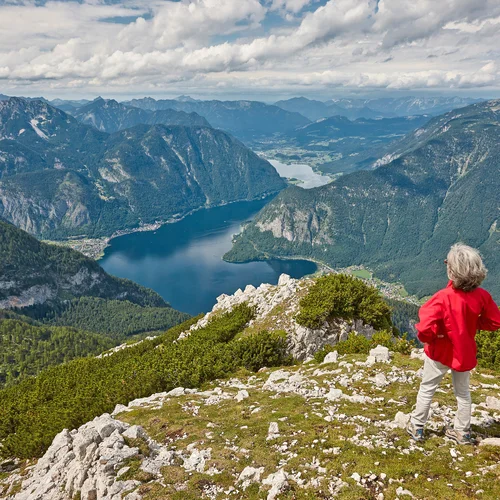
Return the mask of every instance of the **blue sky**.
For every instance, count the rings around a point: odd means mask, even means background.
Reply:
[[[304,95],[323,99],[341,95],[366,95],[439,93],[496,96],[500,95],[500,2],[496,0],[283,0],[82,0],[78,1],[0,0],[0,94],[90,97],[98,95],[122,97],[145,95],[172,97],[183,93],[198,97],[245,97],[272,100],[294,95]]]

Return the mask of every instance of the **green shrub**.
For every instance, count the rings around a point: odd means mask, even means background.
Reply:
[[[252,309],[243,304],[209,322],[207,326],[191,333],[188,337],[181,341],[176,341],[179,334],[189,328],[196,318],[172,329],[165,334],[152,340],[148,340],[107,357],[78,359],[43,371],[35,378],[26,379],[15,386],[0,391],[0,437],[2,454],[26,458],[42,455],[52,441],[53,437],[64,428],[75,428],[103,413],[112,411],[116,404],[126,404],[131,400],[178,387],[197,387],[207,381],[228,376],[243,367],[256,370],[264,366],[275,366],[291,362],[286,355],[284,334],[262,332],[249,337],[235,338],[245,327],[254,314]]]
[[[347,354],[368,354],[373,345],[372,341],[371,341],[364,336],[355,332],[351,332],[346,340],[340,342],[336,345],[336,349],[340,355]]]
[[[263,331],[243,338],[236,343],[235,350],[235,354],[240,361],[241,366],[253,371],[256,371],[267,364],[270,366],[277,366],[293,363],[293,358],[286,353],[286,332],[282,331],[275,331],[271,332]]]
[[[381,331],[375,333],[370,340],[364,336],[355,332],[351,332],[346,340],[342,341],[335,345],[327,345],[322,349],[316,352],[314,356],[315,361],[319,363],[323,362],[328,353],[336,350],[340,354],[369,354],[370,350],[378,345],[382,345],[393,351],[408,355],[415,346],[415,341],[409,341],[405,335],[400,338],[392,336],[391,332],[387,331]]]
[[[318,328],[326,321],[341,318],[349,320],[356,319],[362,320],[364,324],[371,325],[377,329],[391,329],[391,309],[384,301],[378,291],[374,288],[369,286],[361,280],[351,276],[340,274],[329,274],[318,279],[309,292],[300,302],[300,311],[296,318],[298,323],[309,328]]]
[[[478,365],[483,368],[500,371],[500,330],[495,332],[483,331],[478,332],[475,338],[477,346],[477,353]]]

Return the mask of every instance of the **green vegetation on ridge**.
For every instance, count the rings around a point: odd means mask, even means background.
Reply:
[[[244,304],[230,312],[212,320],[206,327],[191,333],[186,339],[175,343],[178,335],[192,324],[194,320],[175,327],[165,334],[152,340],[147,340],[111,355],[100,359],[92,358],[80,359],[47,369],[35,378],[20,382],[16,386],[0,391],[0,439],[3,445],[1,451],[3,455],[29,458],[43,454],[55,435],[64,428],[74,428],[103,413],[112,411],[116,404],[127,403],[131,400],[178,387],[196,387],[206,381],[227,376],[239,368],[257,369],[263,366],[277,366],[290,361],[285,352],[285,339],[282,334],[262,332],[238,340],[233,340],[253,316],[252,310]]]

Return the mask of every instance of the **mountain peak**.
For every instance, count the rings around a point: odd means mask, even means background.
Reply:
[[[182,95],[175,98],[176,101],[183,102],[197,102],[197,100],[187,95]]]

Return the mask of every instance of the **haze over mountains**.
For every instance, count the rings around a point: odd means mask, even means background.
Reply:
[[[112,99],[106,100],[99,98],[91,102],[68,112],[72,114],[81,122],[93,126],[99,130],[110,133],[132,127],[139,124],[154,125],[160,124],[165,125],[200,126],[206,127],[210,127],[209,121],[194,112],[188,113],[171,109],[152,111],[126,106]]]
[[[453,97],[409,97],[389,98],[339,98],[324,102],[300,97],[276,102],[276,105],[284,109],[297,112],[314,121],[319,119],[337,115],[346,117],[350,119],[365,118],[378,118],[397,117],[417,115],[436,115],[480,101],[480,99]]]
[[[343,176],[328,185],[309,190],[292,187],[282,193],[262,210],[253,223],[247,225],[226,258],[232,261],[279,256],[310,257],[336,267],[362,263],[374,269],[378,276],[389,281],[401,280],[410,292],[420,296],[432,293],[446,279],[442,260],[451,244],[461,240],[482,250],[490,269],[489,288],[499,297],[500,260],[499,256],[500,232],[498,227],[500,176],[500,101],[495,100],[472,105],[435,118],[394,145],[392,153],[379,162],[380,167],[370,171],[362,171]]]

